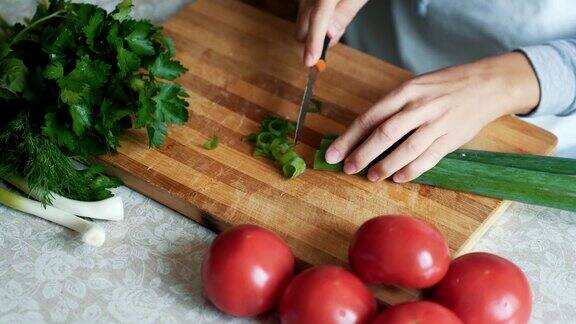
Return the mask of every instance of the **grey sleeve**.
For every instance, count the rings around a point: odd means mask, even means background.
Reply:
[[[532,46],[522,47],[518,50],[523,52],[529,59],[535,71],[539,81],[541,91],[539,106],[526,116],[536,116],[549,115],[566,116],[576,113],[576,39],[565,39],[550,42],[546,44]]]

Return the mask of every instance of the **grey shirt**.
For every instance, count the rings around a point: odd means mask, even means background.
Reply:
[[[349,44],[417,73],[422,73],[448,66],[472,61],[481,57],[519,49],[528,56],[540,81],[541,93],[540,104],[532,115],[554,115],[563,116],[576,113],[576,2],[572,0],[370,0],[346,32],[346,39]]]

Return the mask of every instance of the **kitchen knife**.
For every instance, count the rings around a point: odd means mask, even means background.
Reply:
[[[309,69],[308,79],[301,104],[297,121],[296,129],[294,139],[294,144],[298,143],[301,136],[302,131],[304,124],[305,119],[313,92],[314,84],[316,80],[317,74],[323,70],[325,66],[326,55],[328,47],[330,43],[330,39],[327,35],[324,40],[323,48],[320,59],[319,63]]]

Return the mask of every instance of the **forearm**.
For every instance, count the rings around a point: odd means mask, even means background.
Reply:
[[[576,114],[576,39],[566,39],[554,41],[543,45],[528,46],[520,48],[519,51],[523,52],[529,59],[539,80],[540,90],[540,100],[538,105],[528,116],[554,115],[563,116]]]

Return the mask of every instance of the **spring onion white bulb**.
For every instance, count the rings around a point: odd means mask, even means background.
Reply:
[[[122,198],[118,196],[113,197],[99,201],[80,201],[67,198],[52,192],[51,193],[51,202],[53,206],[57,208],[79,216],[95,219],[118,221],[123,219],[124,215],[124,210]],[[28,185],[24,179],[15,177],[12,177],[6,180],[19,189],[37,199],[39,199],[37,193],[30,189]]]
[[[0,203],[17,210],[40,217],[44,219],[71,229],[80,233],[82,241],[93,246],[100,246],[104,243],[106,235],[104,229],[100,226],[90,221],[85,220],[70,213],[51,206],[43,206],[40,202],[26,198],[4,188],[0,187]]]

